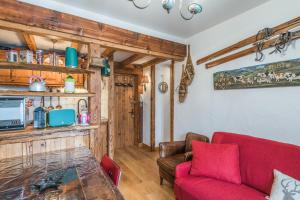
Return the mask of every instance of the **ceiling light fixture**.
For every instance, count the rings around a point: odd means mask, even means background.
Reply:
[[[180,12],[181,17],[186,20],[191,20],[194,16],[195,15],[201,13],[203,9],[201,5],[199,0],[180,0],[179,10]],[[151,0],[127,0],[132,2],[134,6],[140,9],[144,9],[148,7],[151,3]],[[162,0],[162,6],[169,14],[171,10],[172,9],[173,9],[175,5],[175,0]]]

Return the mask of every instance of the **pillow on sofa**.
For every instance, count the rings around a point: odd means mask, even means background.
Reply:
[[[241,184],[241,180],[239,160],[239,149],[237,144],[212,144],[196,141],[192,141],[192,148],[193,154],[192,165],[191,169],[190,174],[196,176],[204,176],[214,178],[225,181],[237,184]]]
[[[295,200],[300,199],[300,181],[297,180],[289,176],[284,174],[277,170],[274,170],[274,179],[272,187],[271,194],[269,200],[275,200],[292,199],[290,200],[295,199]]]

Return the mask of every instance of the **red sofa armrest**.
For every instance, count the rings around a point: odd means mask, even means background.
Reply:
[[[185,162],[178,165],[176,167],[175,177],[178,178],[184,177],[188,175],[189,175],[189,174],[191,167],[192,162],[190,160],[189,162]]]

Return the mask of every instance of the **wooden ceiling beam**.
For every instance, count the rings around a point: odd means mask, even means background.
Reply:
[[[155,57],[178,60],[184,60],[186,56],[186,45],[179,43],[158,38],[124,29],[77,16],[59,12],[14,0],[1,0],[0,9],[0,27],[7,30],[24,31],[34,35],[38,35],[45,36],[49,35],[59,37],[68,41],[74,41],[86,44],[93,43],[99,44],[102,47],[109,48],[148,55]]]
[[[108,58],[112,57],[116,50],[115,49],[107,48],[101,55],[102,58]]]
[[[124,60],[120,63],[122,67],[127,68],[125,67],[133,66],[132,64],[136,61],[137,61],[145,57],[145,55],[141,54],[135,54],[133,55],[128,58]]]
[[[155,58],[151,60],[140,65],[138,65],[136,66],[141,66],[143,68],[148,67],[154,65],[156,65],[163,62],[167,61],[169,59]]]
[[[28,48],[32,51],[36,51],[37,49],[36,43],[33,35],[29,34],[25,32],[22,32],[22,35],[25,41]]]

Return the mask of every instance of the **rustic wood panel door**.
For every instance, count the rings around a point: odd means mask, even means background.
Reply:
[[[135,104],[136,104],[135,100],[137,95],[135,90],[136,84],[136,79],[134,76],[126,75],[115,75],[115,135],[115,148],[123,148],[127,146],[131,146],[135,144],[135,135],[136,137],[135,128]]]

